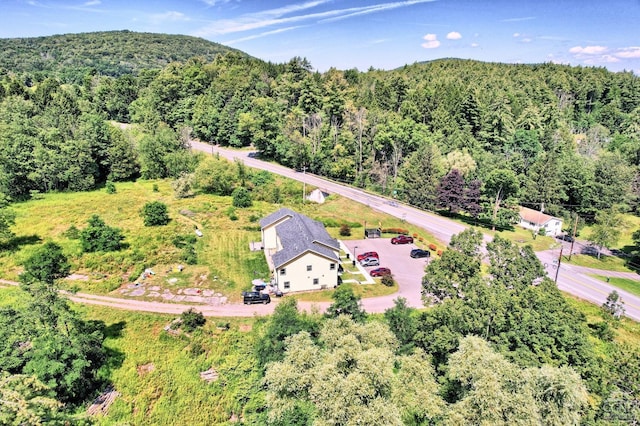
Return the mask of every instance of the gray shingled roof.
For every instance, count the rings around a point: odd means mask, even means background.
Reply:
[[[306,252],[310,251],[338,262],[339,258],[336,252],[332,248],[339,251],[339,244],[337,240],[330,237],[323,224],[291,210],[286,208],[282,208],[276,212],[262,219],[260,222],[262,228],[266,227],[278,221],[287,215],[291,218],[275,226],[276,231],[281,243],[282,249],[274,254],[272,258],[275,268],[279,267],[286,264],[296,257]]]

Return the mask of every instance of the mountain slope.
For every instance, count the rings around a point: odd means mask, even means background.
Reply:
[[[125,74],[136,74],[142,69],[160,69],[174,61],[183,61],[195,56],[199,56],[210,62],[218,53],[235,52],[243,56],[249,56],[244,53],[210,41],[190,36],[132,32],[125,30],[119,31],[56,35],[44,37],[0,39],[0,69],[16,73],[39,73],[54,74],[67,81],[76,81],[89,71],[94,70],[101,75],[118,76]]]

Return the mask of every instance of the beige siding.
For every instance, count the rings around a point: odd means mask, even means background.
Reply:
[[[338,265],[337,260],[330,260],[311,252],[307,252],[293,260],[280,269],[272,271],[279,289],[285,293],[299,291],[314,290],[324,288],[332,288],[337,284],[338,272]],[[285,282],[289,282],[290,288],[285,288]],[[332,270],[330,264],[334,264],[334,268]],[[314,284],[314,279],[317,279],[317,284]],[[284,274],[281,273],[281,269],[285,270]],[[307,270],[310,265],[311,271]]]
[[[278,247],[277,240],[278,242],[276,231],[276,227],[277,226],[273,225],[266,228],[262,229],[262,238],[263,246],[265,250],[277,249]]]

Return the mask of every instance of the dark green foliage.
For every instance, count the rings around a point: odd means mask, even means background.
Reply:
[[[298,312],[296,299],[290,298],[285,298],[275,309],[273,314],[269,319],[266,325],[263,333],[256,344],[256,354],[259,365],[265,367],[269,362],[280,361],[284,358],[287,337],[292,336],[302,331],[307,331],[313,335],[317,334],[318,323],[306,314]]]
[[[64,231],[62,235],[67,238],[74,240],[80,238],[80,231],[75,225],[71,225],[66,231]]]
[[[105,190],[107,194],[115,194],[116,192],[116,187],[114,183],[110,181],[107,181],[105,185]]]
[[[180,325],[183,330],[187,332],[191,332],[201,327],[206,323],[206,319],[202,313],[192,308],[188,310],[183,312],[180,317],[181,321]]]
[[[163,226],[168,224],[171,220],[169,216],[168,211],[167,205],[158,201],[146,202],[141,210],[140,214],[143,218],[144,224],[146,226]]]
[[[52,242],[47,242],[36,250],[24,263],[24,272],[20,275],[21,283],[28,285],[35,283],[44,283],[48,285],[53,285],[56,281],[69,275],[70,269],[70,265],[60,246]]]
[[[350,236],[351,234],[351,229],[349,225],[347,224],[341,224],[339,232],[340,236]]]
[[[417,331],[417,323],[416,310],[407,306],[407,300],[401,297],[394,300],[394,307],[385,310],[384,317],[389,325],[390,330],[394,333],[400,344],[399,353],[408,354],[412,352],[415,345],[414,338]]]
[[[251,195],[247,189],[243,187],[237,187],[232,193],[232,206],[240,208],[246,208],[252,205]]]
[[[88,397],[99,384],[97,371],[105,360],[105,354],[102,344],[104,337],[104,324],[100,322],[84,321],[69,306],[66,299],[60,298],[55,281],[69,274],[69,265],[59,246],[53,243],[46,243],[24,262],[25,269],[21,277],[23,288],[27,294],[27,303],[20,309],[0,309],[0,370],[15,374],[23,374],[35,376],[52,391],[53,396],[63,402],[78,403]]]
[[[7,208],[9,204],[4,194],[0,194],[0,240],[6,240],[10,238],[14,235],[10,228],[15,222],[15,213],[11,210]]]
[[[327,309],[325,316],[329,318],[335,318],[341,315],[346,315],[351,317],[355,322],[363,322],[366,318],[366,313],[361,305],[360,297],[356,296],[351,288],[343,285],[336,288],[332,296],[333,302]]]
[[[211,61],[217,56],[226,52],[240,52],[222,45],[202,39],[188,36],[133,32],[126,31],[117,31],[57,35],[45,37],[15,39],[0,39],[0,68],[10,69],[17,73],[37,71],[60,77],[66,81],[80,83],[87,73],[94,72],[103,75],[116,77],[129,74],[136,74],[143,70],[160,69],[174,61],[184,61],[195,56],[203,57],[207,61]],[[43,58],[40,52],[47,52],[47,58]],[[110,93],[118,93],[118,88]]]
[[[460,172],[456,169],[453,169],[442,178],[439,183],[437,189],[437,204],[438,208],[447,209],[449,213],[457,213],[464,208],[465,184],[464,178]]]
[[[110,251],[116,251],[122,248],[124,237],[121,232],[120,229],[108,226],[98,215],[93,215],[88,222],[88,226],[81,231],[80,237],[82,250],[85,252]]]
[[[393,279],[392,275],[388,274],[390,275],[383,275],[381,278],[381,283],[386,286],[388,287],[392,287],[395,283],[394,279]]]

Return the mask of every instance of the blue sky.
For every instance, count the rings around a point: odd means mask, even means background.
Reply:
[[[467,58],[496,62],[519,63],[553,62],[587,66],[603,66],[613,71],[631,70],[640,76],[640,0],[634,0],[396,0],[310,0],[306,1],[226,0],[60,0],[0,0],[0,38],[43,36],[57,34],[128,29],[132,31],[193,35],[239,49],[263,60],[285,62],[295,56],[306,57],[317,70],[357,68],[363,72],[369,68],[390,69],[416,62],[448,57]]]

